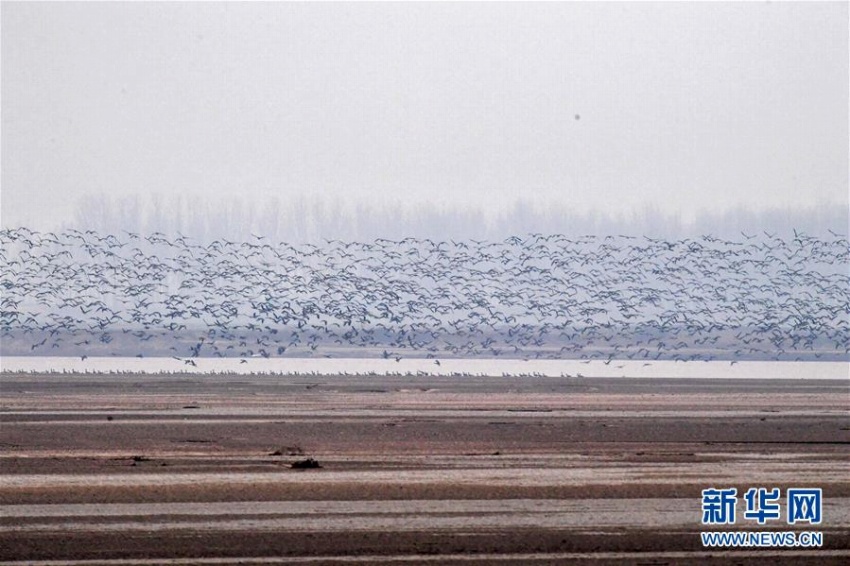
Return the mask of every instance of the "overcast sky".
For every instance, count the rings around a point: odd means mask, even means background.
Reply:
[[[497,210],[519,198],[621,212],[646,206],[691,217],[703,210],[848,204],[848,3],[547,3],[543,4],[189,3],[2,3],[2,225],[53,226],[71,216],[81,195],[185,194],[208,198],[238,195],[251,201],[307,195],[372,203],[434,203]]]

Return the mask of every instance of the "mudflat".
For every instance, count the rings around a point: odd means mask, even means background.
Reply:
[[[850,457],[849,382],[840,380],[559,378],[199,375],[72,375],[3,374],[0,395],[0,560],[7,562],[121,564],[415,563],[464,564],[523,563],[716,562],[845,563],[850,559]],[[751,487],[818,487],[823,489],[823,523],[816,526],[741,520],[743,501],[739,501],[737,524],[724,528],[702,526],[701,490],[736,487],[740,496]],[[700,531],[820,531],[823,547],[720,549],[703,548]]]

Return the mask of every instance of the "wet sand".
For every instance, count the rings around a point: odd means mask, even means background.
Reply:
[[[4,374],[0,407],[0,560],[33,563],[151,564],[156,563],[410,563],[471,564],[514,563],[725,562],[846,563],[850,558],[849,381],[826,380],[418,377],[310,377],[83,375],[48,376]],[[824,533],[824,548],[710,550],[702,548],[700,491],[708,487],[737,487],[739,493],[757,487],[822,487],[825,521],[815,529]],[[763,526],[741,520],[727,530],[800,531],[779,521]],[[320,469],[291,469],[291,463],[310,457],[322,464]]]

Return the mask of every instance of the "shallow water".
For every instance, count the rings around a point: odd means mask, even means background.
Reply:
[[[701,361],[686,362],[664,361],[607,361],[475,359],[442,359],[439,365],[429,359],[403,359],[399,361],[367,358],[330,359],[296,358],[259,358],[247,360],[220,358],[193,358],[194,366],[173,358],[101,357],[24,357],[4,356],[0,362],[0,368],[5,372],[70,373],[196,373],[316,375],[392,375],[546,377],[716,378],[721,379],[827,379],[850,380],[850,362],[837,362]]]

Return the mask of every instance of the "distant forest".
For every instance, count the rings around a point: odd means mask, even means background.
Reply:
[[[401,239],[408,237],[440,239],[471,239],[502,240],[513,235],[532,233],[546,233],[570,235],[625,235],[670,238],[696,237],[703,235],[737,238],[759,232],[789,234],[794,230],[813,235],[826,235],[828,230],[834,234],[847,235],[849,209],[845,206],[822,206],[806,209],[776,208],[757,211],[736,210],[720,214],[706,212],[690,222],[648,206],[629,215],[575,211],[561,204],[546,205],[518,199],[511,207],[495,214],[485,212],[485,207],[453,209],[438,203],[415,206],[388,204],[381,206],[346,203],[311,197],[304,197],[286,201],[274,198],[256,201],[236,197],[228,200],[205,200],[183,196],[151,196],[143,198],[88,197],[80,200],[76,214],[63,227],[117,234],[122,232],[181,234],[202,243],[221,238],[244,240],[259,234],[272,240],[298,243],[337,239],[345,241],[369,241],[378,238]]]

